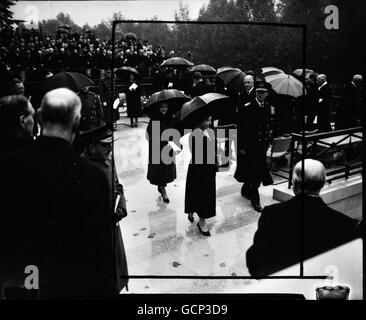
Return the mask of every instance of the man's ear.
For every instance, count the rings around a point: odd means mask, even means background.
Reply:
[[[22,114],[19,118],[19,123],[21,128],[24,128],[25,126],[25,116],[23,115]]]

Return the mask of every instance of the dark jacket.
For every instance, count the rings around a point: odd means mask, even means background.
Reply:
[[[329,86],[329,84],[325,84],[323,87],[318,90],[318,107],[317,114],[318,118],[317,119],[317,123],[319,131],[324,132],[331,131],[330,119],[330,115],[332,99],[332,92]]]
[[[81,100],[82,105],[81,112],[81,117],[79,129],[80,131],[87,130],[92,128],[99,127],[105,124],[102,106],[100,98],[98,95],[88,91],[89,92],[82,92],[78,94]]]
[[[196,84],[196,85],[192,87],[189,93],[191,97],[192,98],[203,95],[207,93],[214,92],[214,88],[211,86],[207,84],[202,81],[201,81]]]
[[[359,235],[358,226],[358,221],[350,218],[332,209],[326,205],[320,197],[304,195],[304,207],[301,195],[298,195],[288,201],[272,205],[265,207],[258,222],[258,228],[255,234],[253,244],[248,250],[246,254],[247,267],[252,276],[266,276],[285,268],[300,262],[300,255],[301,215],[304,209],[304,260],[341,245],[354,239]]]
[[[100,170],[78,155],[67,141],[59,138],[39,137],[30,147],[8,154],[0,160],[0,200],[2,223],[1,238],[2,264],[18,272],[17,277],[24,277],[24,269],[26,265],[36,265],[40,271],[40,295],[99,295],[115,293],[113,242],[113,219],[107,178]]]
[[[360,89],[356,87],[353,83],[350,83],[343,89],[341,97],[340,104],[336,112],[336,130],[344,129],[348,128],[357,127],[357,111],[358,98],[360,94]]]

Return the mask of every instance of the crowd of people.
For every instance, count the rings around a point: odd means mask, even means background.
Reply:
[[[112,54],[112,43],[110,39],[100,39],[94,36],[93,33],[72,33],[66,30],[52,35],[47,35],[42,32],[35,30],[22,30],[15,33],[11,41],[0,48],[0,59],[4,65],[23,81],[27,78],[27,81],[38,80],[43,79],[47,72],[57,73],[61,71],[73,71],[85,73],[94,78],[98,78],[103,70],[110,66]],[[116,53],[115,62],[115,67],[127,66],[137,68],[142,76],[149,76],[151,72],[151,68],[156,64],[160,64],[173,53],[166,53],[163,45],[153,46],[149,41],[135,38],[129,38],[125,39],[118,39],[115,46]]]
[[[41,294],[46,296],[58,295],[85,296],[114,295],[127,286],[128,267],[119,223],[127,214],[123,186],[119,181],[111,154],[113,134],[119,114],[117,105],[111,105],[112,100],[120,98],[118,90],[111,88],[110,43],[87,37],[61,33],[53,38],[29,33],[28,38],[17,38],[10,45],[13,55],[5,48],[1,48],[2,61],[12,69],[20,71],[30,68],[56,71],[80,67],[105,69],[105,73],[98,85],[99,93],[91,92],[86,85],[75,92],[65,88],[55,88],[45,93],[39,106],[33,106],[30,95],[26,96],[22,77],[12,79],[11,93],[0,99],[0,210],[5,228],[0,234],[0,243],[4,248],[0,273],[0,288],[23,285],[25,265],[36,265],[42,272],[40,279]],[[266,164],[266,152],[273,137],[301,130],[298,126],[300,115],[293,112],[302,100],[278,96],[261,75],[248,71],[244,77],[241,90],[232,89],[217,77],[211,82],[202,73],[173,68],[169,72],[161,71],[154,73],[153,92],[168,89],[177,89],[184,92],[190,100],[208,93],[221,93],[227,96],[225,112],[217,118],[219,126],[231,126],[237,129],[237,135],[226,140],[225,153],[229,155],[235,139],[237,165],[234,177],[242,186],[241,195],[249,199],[254,210],[262,213],[253,247],[247,252],[247,264],[252,275],[270,274],[286,263],[293,263],[298,253],[292,246],[298,233],[287,233],[298,221],[299,203],[299,184],[305,183],[306,213],[310,210],[317,225],[310,223],[306,232],[317,235],[314,246],[322,247],[322,229],[328,223],[336,225],[339,230],[337,241],[323,245],[326,249],[359,235],[359,223],[329,209],[318,197],[325,180],[324,166],[318,162],[305,162],[305,181],[300,180],[299,165],[295,167],[294,190],[297,196],[288,203],[262,209],[259,191],[260,184],[271,185],[273,181]],[[216,174],[219,166],[202,150],[217,150],[213,112],[205,109],[197,114],[190,126],[193,131],[188,142],[193,157],[187,171],[185,195],[185,212],[190,222],[194,223],[194,215],[198,214],[197,230],[204,236],[212,236],[206,220],[216,215]],[[311,74],[306,77],[307,128],[325,131],[331,131],[330,104],[332,94],[324,74],[316,76]],[[128,40],[119,42],[117,65],[137,67],[160,64],[165,55],[163,48],[154,49],[143,41]],[[334,127],[341,128],[360,125],[362,120],[359,112],[362,101],[362,76],[356,74],[342,93],[342,106]],[[160,101],[147,128],[149,154],[157,147],[160,153],[169,144],[173,158],[179,154],[180,145],[175,148],[165,141],[153,144],[152,122],[159,122],[161,130],[175,127],[170,101]],[[149,155],[147,180],[156,186],[165,204],[170,202],[166,188],[177,176],[175,163],[153,163]],[[137,127],[143,108],[138,77],[132,71],[123,90],[131,127]],[[270,223],[277,229],[283,228],[281,240],[270,234]],[[280,250],[283,255],[285,246],[291,253],[290,259],[274,253]],[[197,163],[194,154],[204,154]],[[323,212],[327,214],[320,220],[316,217]],[[269,249],[277,244],[276,251]],[[309,255],[317,250],[310,248]]]

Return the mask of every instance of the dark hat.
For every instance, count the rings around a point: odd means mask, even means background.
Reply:
[[[255,90],[262,91],[268,91],[268,86],[266,82],[264,81],[257,81],[255,84]]]
[[[201,73],[197,71],[195,71],[192,76],[194,80],[195,79],[202,79],[203,78]]]
[[[83,131],[80,132],[80,136],[86,140],[91,142],[112,143],[113,139],[113,135],[112,131],[107,125],[103,125],[103,126],[96,127]]]

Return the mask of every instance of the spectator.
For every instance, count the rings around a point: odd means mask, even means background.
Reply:
[[[114,222],[112,215],[108,182],[103,172],[76,154],[71,145],[75,137],[80,119],[81,101],[74,92],[64,88],[49,91],[43,98],[39,113],[43,129],[42,136],[38,137],[30,147],[10,153],[1,159],[0,172],[0,188],[2,223],[6,228],[1,234],[0,245],[13,244],[2,249],[2,266],[10,270],[18,271],[17,276],[24,279],[24,268],[28,265],[36,265],[40,271],[39,285],[41,297],[59,296],[66,297],[81,297],[116,294],[113,258],[114,254],[112,245]],[[9,273],[1,285],[2,289],[10,277]]]
[[[193,98],[197,96],[200,96],[207,93],[212,92],[213,92],[212,87],[209,85],[204,83],[202,74],[199,72],[194,72],[192,76],[193,78],[193,86],[191,90],[190,89],[190,94],[191,98]]]
[[[319,131],[324,132],[332,131],[330,123],[330,112],[332,100],[332,92],[327,81],[327,76],[323,74],[319,74],[317,78],[317,82],[319,86],[318,89],[318,94],[317,117],[317,124]]]
[[[267,276],[285,268],[300,262],[301,215],[304,214],[304,233],[303,259],[305,260],[343,244],[356,238],[360,234],[358,221],[350,218],[328,207],[321,198],[319,194],[326,181],[325,168],[321,162],[311,159],[305,159],[304,181],[301,180],[302,162],[297,163],[294,169],[293,182],[293,190],[296,196],[287,201],[265,207],[258,222],[258,228],[255,234],[253,244],[248,250],[246,254],[247,266],[251,275],[255,277]],[[304,195],[301,194],[302,184],[304,184]],[[326,231],[331,229],[331,234]]]
[[[33,138],[34,114],[34,110],[28,99],[20,95],[13,95],[11,96],[7,96],[0,99],[0,155],[3,155],[8,152],[27,146],[32,142]]]
[[[358,118],[360,97],[362,96],[361,88],[362,82],[362,76],[355,74],[351,82],[347,84],[343,90],[339,107],[336,114],[336,130],[343,129],[354,127],[356,127],[358,123]]]

